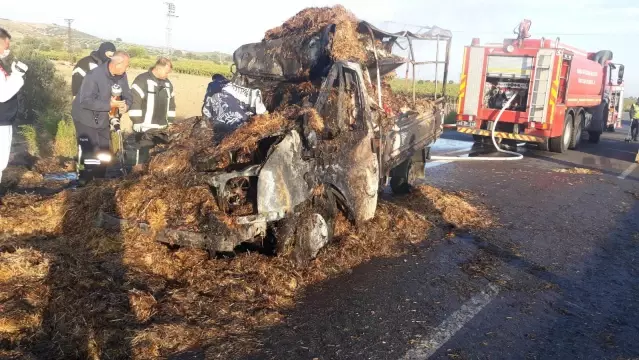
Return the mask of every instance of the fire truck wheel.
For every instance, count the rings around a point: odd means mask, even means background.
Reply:
[[[584,124],[582,115],[578,115],[575,121],[574,122],[574,126],[572,138],[570,142],[569,150],[570,149],[576,149],[579,144],[581,140],[583,125]],[[566,120],[567,122],[569,119],[567,115]],[[572,117],[570,117],[570,118],[572,122]]]
[[[541,143],[537,143],[538,146],[540,151],[550,151],[549,144],[549,140],[547,140]]]
[[[568,114],[565,119],[564,124],[564,128],[562,136],[551,138],[549,140],[549,145],[550,151],[557,153],[563,153],[567,151],[571,143],[573,135],[573,119],[571,114]]]
[[[474,142],[479,143],[483,142],[484,138],[483,136],[479,135],[472,135]]]
[[[600,132],[590,131],[589,132],[589,142],[595,144],[599,143],[601,134]]]

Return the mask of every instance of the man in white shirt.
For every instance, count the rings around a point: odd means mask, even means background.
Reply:
[[[24,81],[23,77],[27,69],[26,65],[14,62],[9,67],[3,62],[9,54],[11,37],[5,29],[0,28],[0,183],[2,179],[2,171],[7,167],[9,160],[13,131],[12,127],[18,111],[18,103],[17,94],[24,85]]]

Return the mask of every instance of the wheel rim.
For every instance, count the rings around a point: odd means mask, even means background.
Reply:
[[[322,247],[323,247],[327,244],[329,239],[328,232],[328,225],[322,214],[315,213],[310,216],[309,223],[308,240],[309,250],[311,258],[314,258]]]
[[[583,120],[581,120],[578,125],[578,126],[575,130],[575,138],[574,142],[576,145],[580,143],[582,134],[582,130]]]
[[[566,124],[563,136],[563,143],[565,148],[568,148],[570,144],[572,129],[572,122],[570,121],[569,120]]]

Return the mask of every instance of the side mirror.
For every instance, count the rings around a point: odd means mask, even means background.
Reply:
[[[618,75],[618,79],[617,81],[618,85],[621,85],[623,81],[624,73],[625,68],[624,65],[619,65]]]

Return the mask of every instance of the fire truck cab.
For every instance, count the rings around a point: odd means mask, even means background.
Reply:
[[[538,144],[541,149],[561,153],[579,146],[583,132],[587,132],[589,142],[598,143],[601,135],[610,125],[616,126],[623,103],[623,64],[612,64],[612,51],[586,52],[562,43],[557,39],[531,39],[529,33],[530,21],[524,20],[515,31],[519,36],[515,39],[506,39],[501,43],[480,45],[479,39],[474,39],[470,46],[465,47],[463,61],[458,107],[457,131],[473,135],[476,141],[489,137],[498,113],[511,97],[515,97],[503,113],[495,128],[495,137],[502,140]],[[612,78],[612,70],[618,70],[617,79]]]

